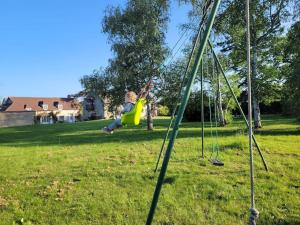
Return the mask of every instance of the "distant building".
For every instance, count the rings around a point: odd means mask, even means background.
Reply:
[[[74,122],[78,119],[80,119],[80,103],[76,99],[72,98],[56,98],[34,97],[9,97],[4,99],[0,109],[2,114],[2,118],[5,118],[5,114],[13,114],[19,116],[22,114],[27,115],[26,112],[34,112],[34,118],[35,122],[42,124],[51,124],[57,122]],[[10,115],[10,121],[12,118]],[[17,125],[22,125],[18,123]],[[27,121],[28,124],[28,118]]]
[[[81,103],[82,109],[81,114],[82,112],[82,120],[86,120],[101,119],[106,118],[104,110],[104,102],[98,97],[86,96],[88,97],[84,97],[83,101]]]

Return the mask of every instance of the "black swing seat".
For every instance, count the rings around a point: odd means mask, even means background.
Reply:
[[[210,160],[213,165],[218,166],[224,166],[224,163],[221,161],[217,159],[212,159]]]

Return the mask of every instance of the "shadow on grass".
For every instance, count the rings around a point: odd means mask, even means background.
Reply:
[[[145,131],[145,121],[140,126],[134,127],[129,127],[123,128],[117,131],[112,135],[108,135],[101,133],[100,129],[112,121],[107,120],[97,121],[81,122],[74,124],[65,124],[43,125],[28,126],[11,128],[0,129],[0,146],[18,146],[22,147],[39,146],[64,145],[101,144],[110,143],[125,143],[151,141],[156,139],[162,141],[165,136],[169,120],[165,119],[155,119],[156,130],[152,131]],[[180,127],[178,138],[200,138],[200,123],[182,123]],[[273,129],[273,130],[265,128],[255,132],[255,134],[264,135],[300,135],[300,129]],[[237,131],[239,128],[233,125],[225,128],[218,128],[219,137],[233,136],[237,135]],[[210,137],[209,124],[206,124],[206,128],[205,137]],[[233,146],[226,146],[226,148],[240,148],[239,143],[234,143]],[[290,122],[293,119],[285,119]]]
[[[275,136],[292,135],[300,135],[300,130],[299,128],[297,129],[277,129],[267,130],[263,130],[255,131],[254,134],[257,135],[268,135]]]
[[[14,133],[8,133],[0,137],[0,146],[20,146],[24,147],[37,146],[64,145],[96,144],[115,143],[128,143],[137,142],[152,141],[156,139],[162,141],[165,135],[166,131],[162,130],[149,131],[133,129],[129,130],[125,128],[122,130],[117,131],[112,135],[104,134],[97,130],[93,130],[89,133],[84,133],[80,134],[72,133],[69,134],[65,132],[61,133],[55,132],[41,132],[37,134],[33,133],[28,133],[29,137],[26,135],[17,135]],[[178,138],[187,138],[192,137],[199,138],[199,131],[195,130],[184,130],[181,132],[179,132]],[[225,131],[220,135],[226,136],[235,135],[236,131]],[[209,137],[209,135],[207,134],[204,136]]]
[[[259,224],[264,224],[281,225],[299,225],[300,223],[300,218],[296,218],[292,217],[293,218],[259,218],[259,220],[258,218]]]

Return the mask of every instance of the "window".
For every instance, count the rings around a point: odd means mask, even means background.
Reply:
[[[60,110],[64,109],[63,108],[63,104],[62,104],[57,101],[56,101],[53,103],[54,107],[58,108]]]
[[[58,104],[58,109],[61,110],[63,109],[63,104]]]
[[[90,112],[90,111],[94,111],[95,109],[94,104],[92,99],[87,99],[85,105],[85,109]]]
[[[42,107],[43,105],[43,101],[39,101],[38,104],[38,106]]]
[[[43,104],[42,106],[43,110],[48,110],[48,104]]]
[[[53,122],[52,119],[48,116],[41,116],[40,119],[40,123],[43,124],[51,124]]]
[[[69,114],[64,116],[64,121],[71,123],[75,122],[75,116],[73,114]]]
[[[24,105],[24,110],[28,111],[32,111],[32,108],[27,106],[27,104]]]

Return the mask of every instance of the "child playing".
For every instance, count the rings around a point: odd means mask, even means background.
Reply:
[[[124,113],[129,112],[134,108],[137,97],[136,93],[132,91],[130,91],[126,93],[125,98],[125,103],[123,109],[121,113]],[[112,134],[114,129],[115,129],[122,126],[121,119],[121,118],[119,115],[113,122],[106,127],[103,128],[102,131],[109,134]]]

